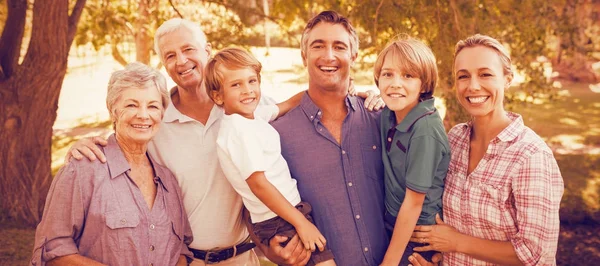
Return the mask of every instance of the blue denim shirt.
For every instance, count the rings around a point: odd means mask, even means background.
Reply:
[[[333,251],[337,265],[379,265],[383,258],[389,241],[384,226],[384,198],[382,154],[379,130],[379,112],[369,112],[364,107],[363,101],[354,97],[347,97],[345,101],[348,113],[343,123],[340,146],[320,121],[322,113],[306,93],[298,106],[271,124],[278,130],[281,138],[282,154],[288,163],[292,177],[297,180],[301,198],[312,205],[315,223],[327,240],[327,245]]]

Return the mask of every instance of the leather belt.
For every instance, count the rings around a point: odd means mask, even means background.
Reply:
[[[202,260],[207,264],[214,264],[231,258],[248,251],[255,247],[256,245],[250,241],[250,237],[249,237],[241,243],[232,247],[223,249],[200,250],[189,248],[193,254],[195,258]]]

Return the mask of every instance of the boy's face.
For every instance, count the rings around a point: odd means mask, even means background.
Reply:
[[[400,114],[404,114],[404,116],[414,107],[418,104],[421,91],[421,87],[422,83],[421,79],[414,74],[406,73],[408,72],[401,68],[399,62],[395,62],[399,60],[388,54],[385,58],[379,77],[379,84],[380,94],[383,100],[389,109],[395,112],[397,116]]]
[[[254,112],[259,102],[261,94],[260,89],[260,84],[257,73],[250,67],[232,70],[220,65],[217,69],[223,77],[222,87],[220,93],[217,93],[214,98],[217,104],[222,106],[226,114],[238,114],[249,119],[254,119]]]

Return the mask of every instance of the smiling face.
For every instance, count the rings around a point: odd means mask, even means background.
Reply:
[[[469,114],[476,118],[487,116],[493,117],[504,112],[503,102],[505,89],[509,87],[511,79],[511,75],[505,75],[502,63],[498,54],[494,49],[479,45],[462,49],[456,56],[454,64],[456,93],[459,102]]]
[[[403,69],[401,62],[397,62],[399,59],[392,54],[394,53],[388,53],[384,59],[378,80],[378,87],[380,90],[380,94],[387,107],[391,110],[395,112],[398,123],[418,104],[422,88],[422,82],[415,72],[404,68]]]
[[[198,87],[202,84],[204,67],[208,59],[210,52],[210,44],[203,44],[195,38],[191,31],[185,28],[179,28],[172,32],[166,34],[160,37],[158,46],[160,50],[162,62],[164,64],[168,74],[181,89],[192,90]]]
[[[149,85],[144,88],[131,88],[123,90],[114,106],[113,117],[117,139],[122,143],[132,143],[144,145],[148,143],[158,130],[163,116],[164,110],[160,94],[157,88],[153,85]]]
[[[312,28],[308,34],[306,52],[303,56],[303,63],[308,68],[309,80],[309,88],[314,87],[332,91],[346,91],[349,78],[350,68],[357,56],[352,55],[350,44],[350,35],[346,29],[340,24],[333,24],[325,22],[321,22]]]
[[[218,65],[217,70],[223,78],[221,87],[219,92],[212,90],[214,102],[223,107],[226,114],[238,114],[249,119],[254,119],[254,112],[259,103],[261,94],[260,87],[260,82],[256,71],[250,67],[248,67],[237,69],[229,69],[222,65]]]

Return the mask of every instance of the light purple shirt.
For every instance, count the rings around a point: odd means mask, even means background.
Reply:
[[[149,157],[155,173],[154,181],[157,186],[157,192],[153,206],[150,210],[139,188],[129,177],[130,167],[113,135],[108,138],[108,145],[102,148],[107,160],[105,164],[95,161],[84,160],[71,162],[63,167],[53,180],[47,199],[42,220],[38,226],[36,232],[33,256],[31,261],[32,265],[44,265],[48,261],[58,257],[73,254],[78,254],[109,265],[175,265],[182,254],[190,258],[194,257],[186,246],[192,241],[192,234],[186,214],[183,208],[180,189],[172,173]]]
[[[338,143],[321,122],[322,113],[306,93],[298,106],[271,124],[280,134],[282,154],[288,163],[292,177],[296,179],[302,200],[310,203],[313,208],[313,217],[318,228],[327,240],[327,246],[333,251],[337,265],[379,265],[383,258],[389,241],[384,226],[384,198],[382,153],[379,130],[379,112],[368,112],[364,107],[363,101],[353,97],[347,97],[345,101],[348,112],[342,125],[341,144]]]

